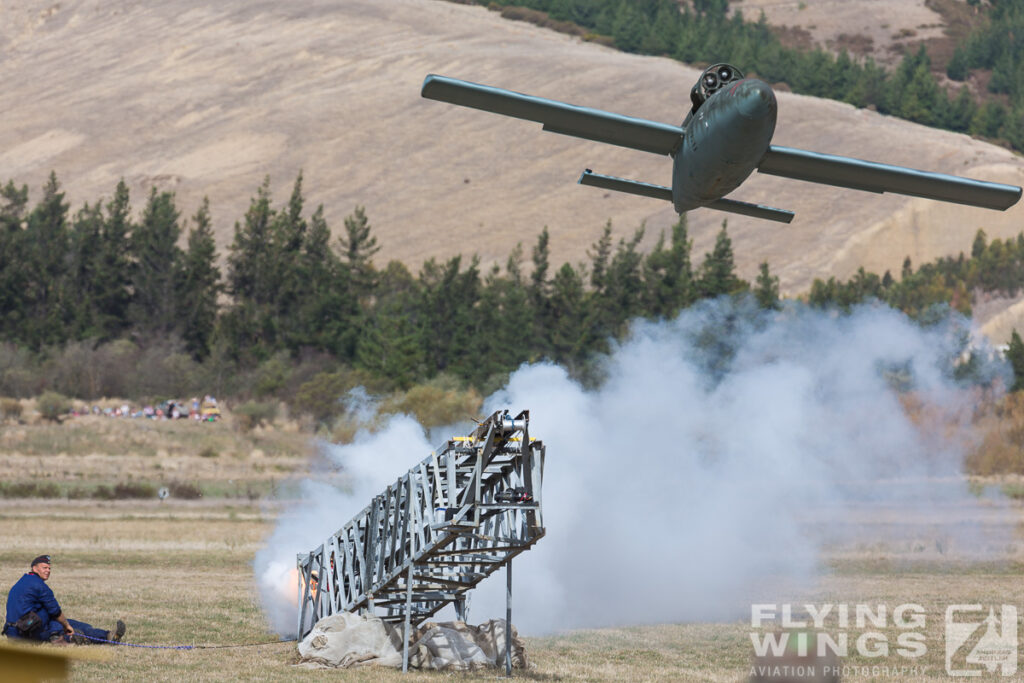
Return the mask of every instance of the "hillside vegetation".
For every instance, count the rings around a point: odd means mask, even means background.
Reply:
[[[401,389],[445,375],[472,387],[494,389],[523,361],[550,359],[586,375],[586,363],[624,333],[633,317],[670,318],[699,300],[744,292],[750,286],[736,275],[732,246],[723,224],[714,249],[694,268],[685,219],[645,254],[638,250],[645,230],[615,241],[609,223],[592,246],[589,264],[551,263],[548,230],[540,231],[526,267],[522,248],[509,253],[504,268],[481,269],[477,258],[427,259],[415,276],[397,260],[379,269],[372,258],[380,248],[361,207],[344,221],[344,236],[333,244],[322,210],[306,211],[301,174],[286,205],[274,206],[265,182],[236,226],[222,279],[205,201],[188,224],[187,250],[177,246],[184,227],[172,193],[152,191],[139,219],[130,215],[128,187],[119,183],[113,201],[89,203],[72,216],[55,175],[37,204],[29,209],[28,188],[9,183],[0,190],[0,249],[9,256],[0,266],[0,395],[27,396],[51,388],[87,401],[104,396],[165,397],[215,390],[219,395],[299,395],[323,382],[338,389],[359,384]],[[764,263],[757,287],[757,301],[766,308],[778,307],[778,281]],[[300,387],[286,377],[295,360],[313,372]],[[264,367],[257,379],[245,380],[247,370]]]
[[[575,186],[583,167],[665,185],[671,168],[668,158],[543,133],[535,126],[421,99],[418,91],[426,73],[440,73],[659,121],[680,122],[689,108],[688,93],[700,70],[668,59],[631,54],[519,21],[509,21],[483,7],[430,0],[355,1],[327,4],[227,0],[216,5],[188,0],[173,4],[72,0],[55,5],[17,0],[0,5],[0,74],[8,103],[0,123],[0,175],[40,193],[55,170],[73,212],[101,198],[107,203],[123,178],[138,211],[153,190],[173,192],[183,215],[192,215],[209,196],[211,230],[221,256],[233,240],[233,227],[268,174],[273,195],[285,200],[300,169],[309,206],[324,205],[324,217],[339,237],[344,218],[360,205],[373,220],[381,264],[398,259],[414,272],[426,260],[479,255],[482,269],[503,264],[518,242],[527,248],[547,225],[553,264],[588,262],[587,252],[610,218],[617,235],[629,235],[644,222],[647,228],[640,250],[647,251],[677,220],[669,203]],[[867,195],[754,174],[734,198],[792,209],[797,219],[784,229],[741,216],[728,219],[740,277],[753,282],[765,260],[791,295],[807,290],[815,277],[851,277],[861,265],[874,272],[898,271],[905,255],[918,264],[963,250],[980,227],[994,240],[1019,233],[1024,207],[1000,213],[894,196]],[[779,91],[778,144],[1021,184],[1020,166],[1009,150],[837,102]],[[701,209],[687,216],[696,254],[712,251],[723,215]]]
[[[0,266],[0,396],[40,396],[38,413],[54,422],[71,408],[64,396],[87,402],[114,396],[144,403],[210,393],[232,400],[236,426],[244,432],[275,419],[279,400],[287,404],[286,412],[332,440],[348,440],[359,426],[359,410],[344,397],[361,386],[382,414],[412,413],[426,426],[455,423],[479,413],[481,397],[501,387],[515,368],[526,362],[554,360],[585,384],[601,382],[602,357],[636,319],[672,319],[683,310],[719,298],[733,301],[712,311],[698,340],[711,370],[732,362],[730,328],[736,317],[758,326],[770,324],[772,311],[784,308],[777,279],[764,262],[753,285],[737,276],[732,242],[723,222],[713,249],[696,265],[685,219],[645,254],[638,250],[645,231],[615,241],[610,224],[591,246],[588,264],[553,266],[546,229],[539,234],[527,260],[521,249],[513,250],[504,266],[483,271],[475,259],[426,260],[416,276],[396,260],[379,269],[373,259],[379,248],[366,213],[360,208],[344,221],[344,237],[332,244],[322,210],[307,211],[300,175],[286,204],[275,206],[264,183],[239,222],[221,274],[204,202],[190,222],[181,221],[172,193],[152,191],[139,218],[130,214],[128,189],[120,183],[111,202],[92,202],[71,216],[55,176],[34,208],[28,203],[28,189],[9,183],[0,190],[0,248],[12,257]],[[860,270],[851,280],[816,280],[807,297],[809,305],[846,311],[856,304],[881,300],[927,325],[946,320],[953,311],[968,314],[977,295],[1016,296],[1024,284],[1024,238],[991,241],[979,230],[969,253],[914,267],[908,258],[898,278]],[[945,371],[965,383],[990,388],[995,378],[973,358],[965,329]],[[1018,378],[1024,377],[1024,345],[1016,335],[1009,351]],[[0,417],[21,420],[18,403],[0,400]],[[994,471],[1024,471],[1017,458],[1000,457]],[[177,246],[183,227],[188,229],[187,250]]]
[[[741,12],[729,13],[729,0],[698,0],[682,5],[674,0],[477,0],[480,4],[503,7],[501,16],[529,21],[570,32],[577,26],[586,39],[604,41],[626,52],[669,56],[685,63],[708,64],[725,61],[770,82],[783,82],[797,92],[846,102],[923,124],[1003,141],[1019,151],[1024,149],[1024,98],[1024,41],[1016,37],[1024,26],[1024,11],[1012,4],[985,4],[987,12],[964,46],[957,48],[944,68],[952,80],[965,81],[971,68],[990,69],[989,92],[1010,94],[1009,104],[993,97],[980,101],[965,85],[951,95],[939,84],[924,43],[915,52],[905,54],[901,63],[890,73],[869,57],[860,61],[842,46],[836,55],[817,46],[809,49],[786,47],[761,13],[759,19],[750,22]]]

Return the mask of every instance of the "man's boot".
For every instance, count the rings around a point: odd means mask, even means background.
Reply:
[[[107,641],[108,640],[118,643],[120,643],[126,631],[126,625],[121,619],[117,620],[115,630],[108,631]]]

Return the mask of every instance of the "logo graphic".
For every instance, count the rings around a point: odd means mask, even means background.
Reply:
[[[947,606],[945,619],[946,635],[946,672],[952,676],[981,676],[984,671],[992,675],[998,668],[1001,676],[1013,676],[1017,669],[1017,611],[1014,605],[1002,605],[998,618],[993,607],[989,607],[987,617],[982,604],[960,604]]]

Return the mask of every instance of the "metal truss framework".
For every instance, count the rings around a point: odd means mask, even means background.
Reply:
[[[299,592],[298,635],[302,639],[319,619],[341,612],[368,611],[392,623],[405,621],[407,631],[452,602],[459,618],[465,620],[467,592],[544,536],[541,495],[545,450],[541,441],[530,439],[528,410],[513,418],[507,411],[493,413],[468,436],[452,438],[378,496],[361,512],[312,552],[297,555]]]

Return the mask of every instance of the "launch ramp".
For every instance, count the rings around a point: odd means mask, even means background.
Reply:
[[[312,552],[298,554],[299,594],[298,634],[301,640],[319,619],[341,612],[368,611],[389,622],[415,626],[452,603],[459,618],[465,620],[467,592],[545,535],[540,498],[545,452],[543,443],[530,438],[528,410],[512,418],[507,411],[493,413],[466,437],[452,438],[397,480],[363,510]]]

